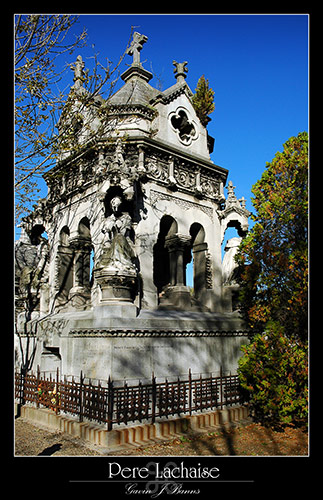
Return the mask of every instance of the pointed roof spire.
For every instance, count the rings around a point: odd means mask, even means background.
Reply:
[[[240,204],[235,194],[235,187],[232,182],[233,181],[229,180],[227,188],[228,194],[226,202],[226,208],[230,206],[235,206],[240,207]]]

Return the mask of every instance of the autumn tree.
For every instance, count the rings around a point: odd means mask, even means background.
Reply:
[[[240,246],[237,258],[240,269],[240,302],[241,312],[250,330],[250,344],[242,348],[244,354],[240,360],[238,372],[241,385],[249,400],[251,410],[255,419],[265,425],[276,427],[287,425],[307,426],[308,406],[308,349],[307,334],[308,264],[308,134],[304,132],[289,139],[267,167],[261,178],[252,188],[255,224]]]
[[[214,100],[214,91],[209,87],[209,83],[203,74],[198,81],[195,93],[193,96],[192,100],[195,111],[203,126],[206,126],[210,120],[208,115],[212,113],[215,109]]]
[[[255,224],[242,243],[237,257],[240,267],[240,300],[241,312],[252,331],[262,332],[268,321],[276,321],[282,325],[287,336],[303,340],[307,339],[308,262],[308,134],[304,132],[292,137],[284,144],[282,153],[278,151],[271,163],[267,163],[266,168],[261,178],[252,188],[253,197],[252,201],[255,211],[253,218]]]

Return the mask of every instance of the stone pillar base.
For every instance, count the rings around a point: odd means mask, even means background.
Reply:
[[[189,287],[180,285],[176,286],[170,286],[165,292],[165,296],[161,297],[160,302],[159,309],[176,310],[190,310],[192,305],[192,300],[190,292]]]
[[[130,302],[107,302],[99,305],[94,308],[94,321],[99,320],[106,318],[110,318],[114,317],[121,318],[136,318],[138,314],[138,309],[136,305]]]
[[[126,274],[103,268],[94,271],[95,273],[95,277],[100,287],[101,293],[100,305],[97,308],[101,317],[107,317],[113,315],[121,316],[136,317],[137,313],[137,307],[133,304],[137,283],[137,277],[135,273]]]

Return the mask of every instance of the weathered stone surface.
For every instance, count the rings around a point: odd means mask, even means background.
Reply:
[[[29,316],[32,320],[26,327],[20,311],[20,332],[35,331],[35,362],[43,368],[59,362],[65,374],[78,374],[81,369],[88,376],[106,378],[111,371],[114,377],[150,377],[152,370],[164,376],[181,373],[190,367],[198,372],[218,371],[220,364],[234,371],[240,354],[239,345],[246,341],[246,331],[234,309],[232,274],[232,262],[222,265],[221,246],[226,228],[235,225],[241,238],[247,233],[249,212],[245,209],[245,199],[237,200],[232,183],[228,183],[228,198],[223,193],[229,171],[211,162],[207,130],[197,118],[192,102],[192,93],[186,82],[188,62],[174,63],[176,83],[164,92],[149,85],[152,75],[140,63],[140,51],[148,38],[136,32],[128,53],[134,58],[131,65],[121,76],[125,84],[107,102],[96,97],[80,108],[80,97],[88,95],[83,85],[85,72],[83,58],[79,57],[73,67],[74,81],[69,98],[69,110],[77,110],[78,124],[75,133],[75,147],[62,151],[58,163],[44,176],[48,186],[48,195],[25,221],[21,239],[17,244],[17,302],[22,312],[26,293],[21,287],[30,287],[29,274],[37,277],[33,292],[40,305]],[[73,125],[71,113],[65,108],[57,126],[61,131],[63,123]],[[186,267],[193,260],[193,290],[188,287],[186,281]],[[45,229],[48,235],[46,256],[40,235]],[[25,259],[27,268],[23,271],[21,262]]]

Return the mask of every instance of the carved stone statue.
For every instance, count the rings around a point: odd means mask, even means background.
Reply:
[[[74,73],[74,77],[73,79],[75,83],[74,84],[74,89],[79,89],[82,85],[86,78],[86,74],[88,73],[88,70],[84,70],[85,64],[81,56],[82,55],[78,55],[75,63],[71,65],[70,66],[72,70]]]
[[[223,284],[229,285],[230,284],[235,284],[236,272],[238,266],[234,258],[238,250],[238,248],[242,240],[243,239],[239,237],[235,237],[228,240],[225,247],[225,254],[223,259],[222,268],[222,272]]]
[[[102,230],[105,236],[103,243],[103,251],[100,258],[99,265],[111,270],[113,269],[117,271],[134,271],[135,267],[133,263],[134,253],[131,240],[129,236],[129,232],[131,228],[131,218],[129,214],[120,212],[120,206],[122,202],[121,197],[117,196],[111,200],[110,205],[112,213],[106,220],[105,225]]]

